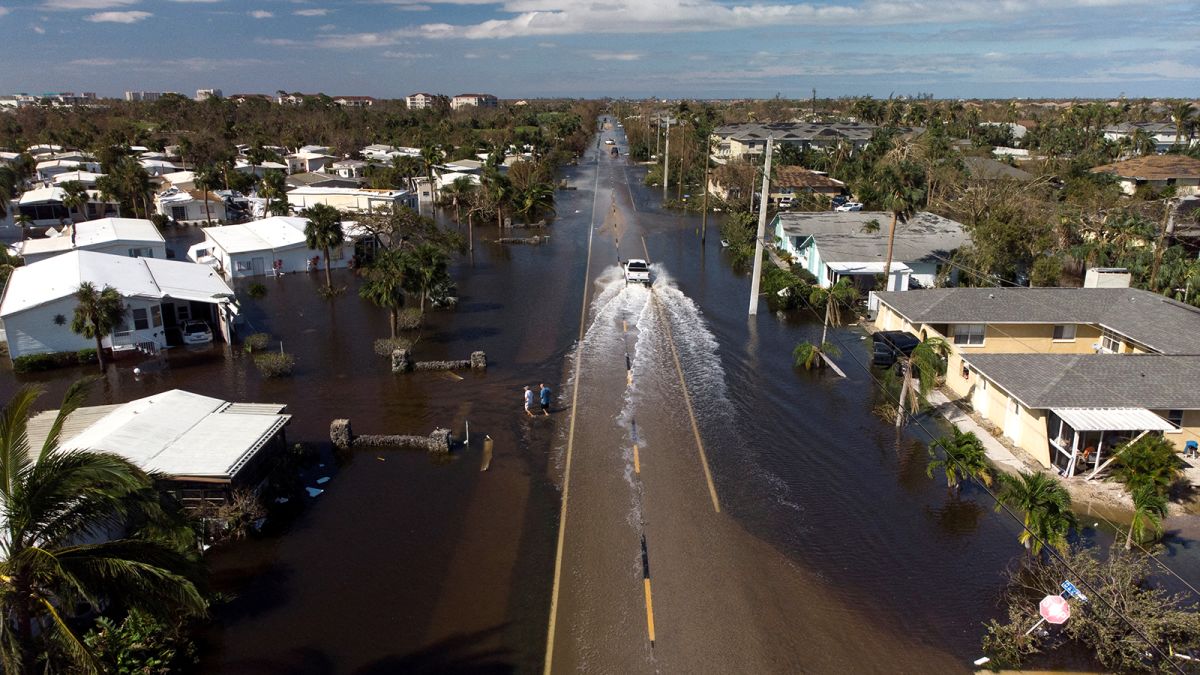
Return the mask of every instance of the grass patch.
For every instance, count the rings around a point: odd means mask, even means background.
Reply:
[[[263,376],[269,378],[286,377],[292,375],[295,364],[295,359],[293,355],[283,352],[268,352],[254,356],[255,365]]]
[[[246,336],[243,340],[243,348],[244,352],[249,353],[265,350],[269,345],[271,341],[271,336],[267,333],[260,332]]]
[[[383,356],[389,356],[396,350],[411,350],[414,341],[407,338],[399,337],[394,338],[381,338],[374,341],[374,351],[376,355]]]

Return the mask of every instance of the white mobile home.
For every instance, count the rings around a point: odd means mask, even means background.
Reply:
[[[416,209],[415,195],[405,190],[325,187],[302,187],[288,191],[287,196],[290,205],[296,212],[317,204],[326,204],[343,211],[358,212],[371,212],[384,208],[395,209],[403,205]]]
[[[68,226],[53,236],[26,240],[17,245],[26,264],[30,264],[74,250],[85,250],[124,256],[166,258],[166,248],[164,239],[152,222],[142,219],[118,218],[104,218]]]
[[[156,196],[157,211],[179,224],[191,225],[209,222],[220,222],[227,219],[225,201],[215,193],[209,192],[206,201],[204,192],[197,190],[184,190],[173,187]]]
[[[188,257],[195,262],[216,265],[219,272],[227,279],[232,279],[276,273],[290,273],[308,271],[322,267],[324,252],[308,248],[305,242],[306,218],[276,216],[243,224],[204,228],[205,240],[189,248]],[[330,266],[335,269],[348,266],[355,252],[356,242],[367,235],[353,223],[343,222],[346,243],[330,252]]]
[[[30,354],[68,352],[95,347],[95,342],[73,332],[70,325],[77,303],[74,296],[82,282],[90,282],[99,289],[109,285],[120,293],[126,306],[125,323],[101,341],[104,346],[116,351],[142,346],[160,348],[178,344],[178,324],[187,319],[202,319],[227,340],[231,338],[233,317],[238,313],[233,291],[215,271],[205,265],[152,258],[137,258],[86,251],[72,251],[13,270],[0,302],[0,316],[7,334],[10,357],[14,359]]]

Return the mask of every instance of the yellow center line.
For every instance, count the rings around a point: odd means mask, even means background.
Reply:
[[[574,438],[577,418],[579,386],[582,374],[581,369],[583,342],[586,331],[586,322],[590,281],[590,265],[592,256],[595,214],[598,201],[598,189],[600,168],[597,160],[593,194],[593,206],[592,217],[588,230],[588,244],[584,278],[584,289],[581,307],[579,334],[575,356],[571,413],[564,464],[564,472],[559,529],[557,541],[544,671],[545,675],[551,675],[555,638],[557,611],[561,582],[563,554],[567,521],[570,478]]]
[[[639,447],[635,442],[633,445],[633,454],[635,473],[640,475],[640,468]]]
[[[645,603],[647,616],[647,624],[649,640],[652,647],[655,640],[655,632],[650,578],[644,578]]]

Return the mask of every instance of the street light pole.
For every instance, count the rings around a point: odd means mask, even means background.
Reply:
[[[669,172],[669,164],[670,118],[668,118],[666,123],[665,144],[663,162],[664,171],[663,180],[663,202],[667,202],[668,196]]]
[[[709,182],[709,173],[711,153],[711,149],[708,145],[708,139],[705,139],[706,147],[705,168],[703,184],[702,209],[702,230],[701,235],[702,247],[705,245],[706,239],[707,210]]]
[[[749,307],[749,315],[757,315],[758,300],[764,248],[767,208],[773,147],[773,137],[769,136],[767,140],[765,162],[760,201],[760,207],[755,248],[755,253]]]

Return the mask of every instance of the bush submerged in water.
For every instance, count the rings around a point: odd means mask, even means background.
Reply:
[[[243,350],[247,353],[252,353],[258,351],[262,351],[266,349],[270,343],[271,339],[269,334],[260,332],[246,336],[243,340]]]
[[[400,336],[395,338],[381,338],[374,341],[374,351],[376,355],[385,357],[390,356],[395,350],[411,350],[413,344],[412,340]]]
[[[25,373],[38,372],[79,365],[97,363],[97,354],[95,348],[88,348],[73,352],[67,352],[32,354],[18,357],[12,361],[15,373]]]
[[[263,376],[269,378],[290,376],[293,371],[295,363],[295,359],[293,355],[283,352],[269,352],[254,356],[254,361],[255,365]]]

